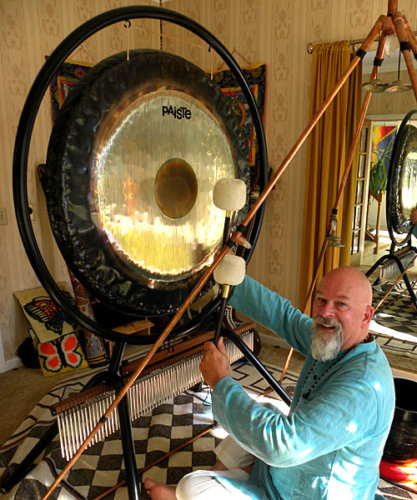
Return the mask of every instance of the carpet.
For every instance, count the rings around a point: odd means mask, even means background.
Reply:
[[[417,371],[417,313],[411,304],[411,300],[403,282],[399,282],[389,295],[379,307],[376,312],[370,326],[370,331],[377,335],[376,339],[379,344],[387,355],[391,364],[399,368],[410,370]],[[373,304],[375,308],[390,289],[393,284],[385,282],[373,288]],[[391,362],[390,354],[395,357],[395,364]]]
[[[152,463],[167,452],[176,448],[212,424],[210,394],[206,387],[199,393],[188,391],[166,402],[133,422],[134,443],[138,470]],[[120,437],[121,433],[117,432],[85,451],[65,479],[51,497],[58,500],[91,500],[124,480],[124,468]],[[88,377],[75,377],[58,385],[44,397],[0,451],[0,475],[9,467],[13,467],[23,459],[53,420],[49,408],[51,404],[73,392],[78,392],[87,381]],[[175,485],[183,475],[193,470],[210,468],[215,460],[213,449],[225,435],[221,428],[217,428],[157,465],[148,470],[141,479],[147,477]],[[47,485],[51,484],[66,463],[61,457],[59,443],[56,437],[45,452],[44,457],[25,479],[4,496],[5,500],[39,500],[47,491]],[[255,397],[262,395],[268,386],[261,376],[247,363],[239,362],[233,365],[233,376]],[[392,498],[417,499],[417,495],[380,480],[379,490],[388,500]],[[297,374],[288,371],[282,384],[288,392],[293,392],[297,379]],[[105,497],[110,500],[128,500],[128,493],[124,486]],[[266,397],[284,411],[286,407],[274,393]],[[276,379],[281,375],[274,367],[265,365]],[[142,490],[140,500],[147,500],[147,494]]]

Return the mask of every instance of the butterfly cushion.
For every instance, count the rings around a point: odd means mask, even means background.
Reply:
[[[56,306],[47,293],[42,287],[34,289],[17,292],[15,294],[32,329],[41,343],[56,339],[62,335],[74,332],[76,325],[75,321],[66,315],[62,309]],[[66,298],[74,305],[75,301],[68,291],[65,283],[59,283],[58,285],[63,292]]]
[[[40,367],[44,376],[49,376],[78,369],[88,368],[88,363],[84,356],[78,337],[74,331],[69,333],[64,334],[53,340],[41,343],[31,327],[29,333],[33,341],[34,347],[40,363]]]

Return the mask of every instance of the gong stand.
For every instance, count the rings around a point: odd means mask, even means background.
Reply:
[[[43,96],[54,74],[59,66],[72,51],[90,35],[107,26],[131,18],[157,18],[178,24],[193,32],[209,43],[222,57],[234,73],[245,95],[252,113],[258,138],[262,163],[266,165],[266,155],[265,140],[259,114],[250,89],[233,57],[208,31],[193,21],[176,13],[154,7],[125,7],[102,14],[90,20],[67,37],[50,57],[39,74],[32,87],[23,109],[16,137],[14,160],[14,188],[16,213],[22,240],[31,263],[39,279],[55,302],[79,322],[83,327],[108,340],[115,340],[113,332],[91,321],[68,304],[46,267],[35,240],[29,214],[27,192],[27,159],[33,124]],[[232,235],[228,244],[223,247],[214,260],[213,264],[207,269],[136,370],[102,418],[106,419],[112,413],[180,319],[189,305],[198,295],[224,256],[236,245],[243,245],[246,241],[244,234],[249,223],[257,214],[269,194],[332,101],[380,32],[388,31],[386,25],[390,23],[390,29],[397,32],[413,85],[414,92],[417,98],[417,81],[409,54],[411,44],[416,55],[417,46],[415,39],[408,41],[407,34],[410,30],[404,18],[397,11],[397,1],[389,1],[389,16],[380,16],[367,38],[355,55],[345,72],[288,154],[272,178],[237,229]],[[44,498],[48,498],[104,424],[100,421],[87,439],[51,486]]]
[[[416,60],[417,58],[417,41],[412,30],[405,17],[398,10],[398,0],[388,0],[388,12],[387,16],[380,15],[374,29],[379,25],[380,31],[380,37],[370,81],[376,80],[379,69],[382,65],[385,51],[386,37],[390,35],[396,34],[400,44],[400,49],[406,62],[408,72],[416,100],[417,100],[417,77],[410,54],[411,49]],[[352,165],[353,159],[359,140],[372,94],[367,92],[363,103],[358,125],[351,146],[346,164],[345,172],[339,188],[336,201],[331,214],[327,230],[327,235],[323,242],[315,267],[313,276],[303,310],[306,315],[317,283],[318,277],[326,252],[328,246],[332,246],[330,242],[335,232],[333,224],[337,223],[338,209],[340,205],[345,187]],[[291,347],[279,381],[281,384],[289,365],[294,349]],[[410,294],[412,289],[407,276],[405,276],[405,281]],[[405,271],[400,261],[399,265],[400,271]],[[413,303],[416,300],[413,293]],[[393,260],[398,260],[396,256]],[[368,39],[363,43],[366,44]]]
[[[100,29],[128,18],[155,18],[172,22],[188,29],[198,35],[220,54],[234,74],[242,89],[251,111],[257,135],[262,168],[259,186],[262,191],[266,184],[266,144],[259,112],[251,90],[236,62],[224,46],[200,25],[182,15],[163,9],[151,7],[126,7],[105,13],[89,21],[73,32],[51,55],[39,74],[32,87],[22,112],[16,139],[14,161],[14,194],[17,219],[23,243],[32,265],[39,279],[52,298],[71,316],[75,317],[80,325],[103,338],[116,342],[116,347],[109,371],[103,377],[111,382],[120,392],[116,402],[102,418],[96,429],[100,428],[108,416],[116,407],[128,416],[128,409],[123,402],[120,408],[119,403],[124,400],[128,389],[174,327],[186,308],[197,295],[208,280],[215,266],[206,272],[188,300],[173,319],[163,335],[159,336],[152,334],[142,338],[130,336],[128,342],[134,344],[147,344],[156,342],[139,369],[124,388],[117,375],[122,353],[127,339],[125,335],[110,330],[84,316],[67,302],[51,276],[41,255],[34,235],[28,211],[27,186],[27,159],[33,125],[42,99],[53,76],[58,70],[63,61],[87,38]],[[132,500],[138,498],[138,489],[131,433],[127,431],[123,437],[124,452],[128,479],[129,496]],[[14,475],[6,479],[6,486],[11,487],[19,476],[32,465],[34,459],[56,435],[56,427],[54,424],[47,432],[42,440],[24,461]],[[248,238],[252,246],[251,250],[244,252],[245,261],[249,260],[258,237],[264,210],[262,206],[252,217],[248,229],[251,234]],[[219,300],[215,301],[203,310],[202,318],[206,317],[217,307]],[[245,242],[245,238],[237,235],[234,242],[229,245],[215,263],[217,265],[227,250],[238,242]],[[198,323],[197,318],[180,329],[183,333],[194,329]],[[246,352],[246,356],[257,361],[251,352]],[[130,428],[130,421],[127,417],[124,427]],[[100,380],[95,379],[89,382],[89,387]],[[275,380],[276,391],[283,392]],[[78,451],[77,459],[88,444]],[[52,489],[61,481],[62,475],[55,483]]]

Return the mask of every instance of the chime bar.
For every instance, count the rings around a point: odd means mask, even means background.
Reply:
[[[214,339],[214,332],[207,332],[187,341],[183,342],[157,353],[152,362],[130,388],[128,392],[129,406],[132,421],[169,399],[194,386],[202,381],[202,377],[199,367],[202,357],[202,349],[204,342]],[[65,400],[52,406],[51,411],[57,415],[62,457],[69,460],[73,457],[78,449],[97,424],[103,415],[116,398],[116,391],[109,384],[101,384],[81,393],[71,396]],[[118,412],[113,412],[88,445],[91,446],[117,431],[120,427]],[[247,323],[234,331],[249,348],[253,351],[254,342],[253,323]],[[227,353],[232,363],[243,357],[242,352],[230,341],[226,338],[225,345]],[[137,360],[123,367],[122,373],[125,377],[134,372],[140,360]]]

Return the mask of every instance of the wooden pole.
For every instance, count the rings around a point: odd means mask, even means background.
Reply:
[[[344,174],[338,193],[333,210],[338,210],[349,174],[351,170],[353,159],[359,140],[371,98],[371,93],[367,93],[365,97],[360,116],[353,140],[350,149]],[[315,268],[314,274],[309,289],[303,310],[303,313],[306,314],[316,285],[320,268],[324,259],[325,254],[328,247],[328,241],[326,238],[323,242]],[[376,58],[382,59],[384,55],[386,40],[385,34],[382,31],[376,55]],[[290,349],[278,384],[282,384],[284,378],[294,351],[291,347]],[[371,80],[376,79],[378,74],[379,66],[374,66],[371,75]],[[331,226],[331,222],[330,220],[327,230],[327,234],[330,234]]]
[[[412,44],[408,38],[406,29],[406,25],[403,18],[400,13],[396,12],[392,17],[395,28],[402,52],[403,56],[405,60],[408,72],[413,89],[414,94],[417,101],[417,76],[412,60],[409,48],[405,49],[401,48],[401,44],[407,44],[412,48]]]
[[[204,430],[200,433],[181,445],[169,452],[165,454],[161,457],[152,463],[138,471],[138,476],[142,475],[145,472],[171,456],[182,449],[208,433],[217,427],[217,422],[215,422]],[[121,482],[106,491],[93,499],[94,500],[101,500],[121,487],[127,482],[122,480]]]

